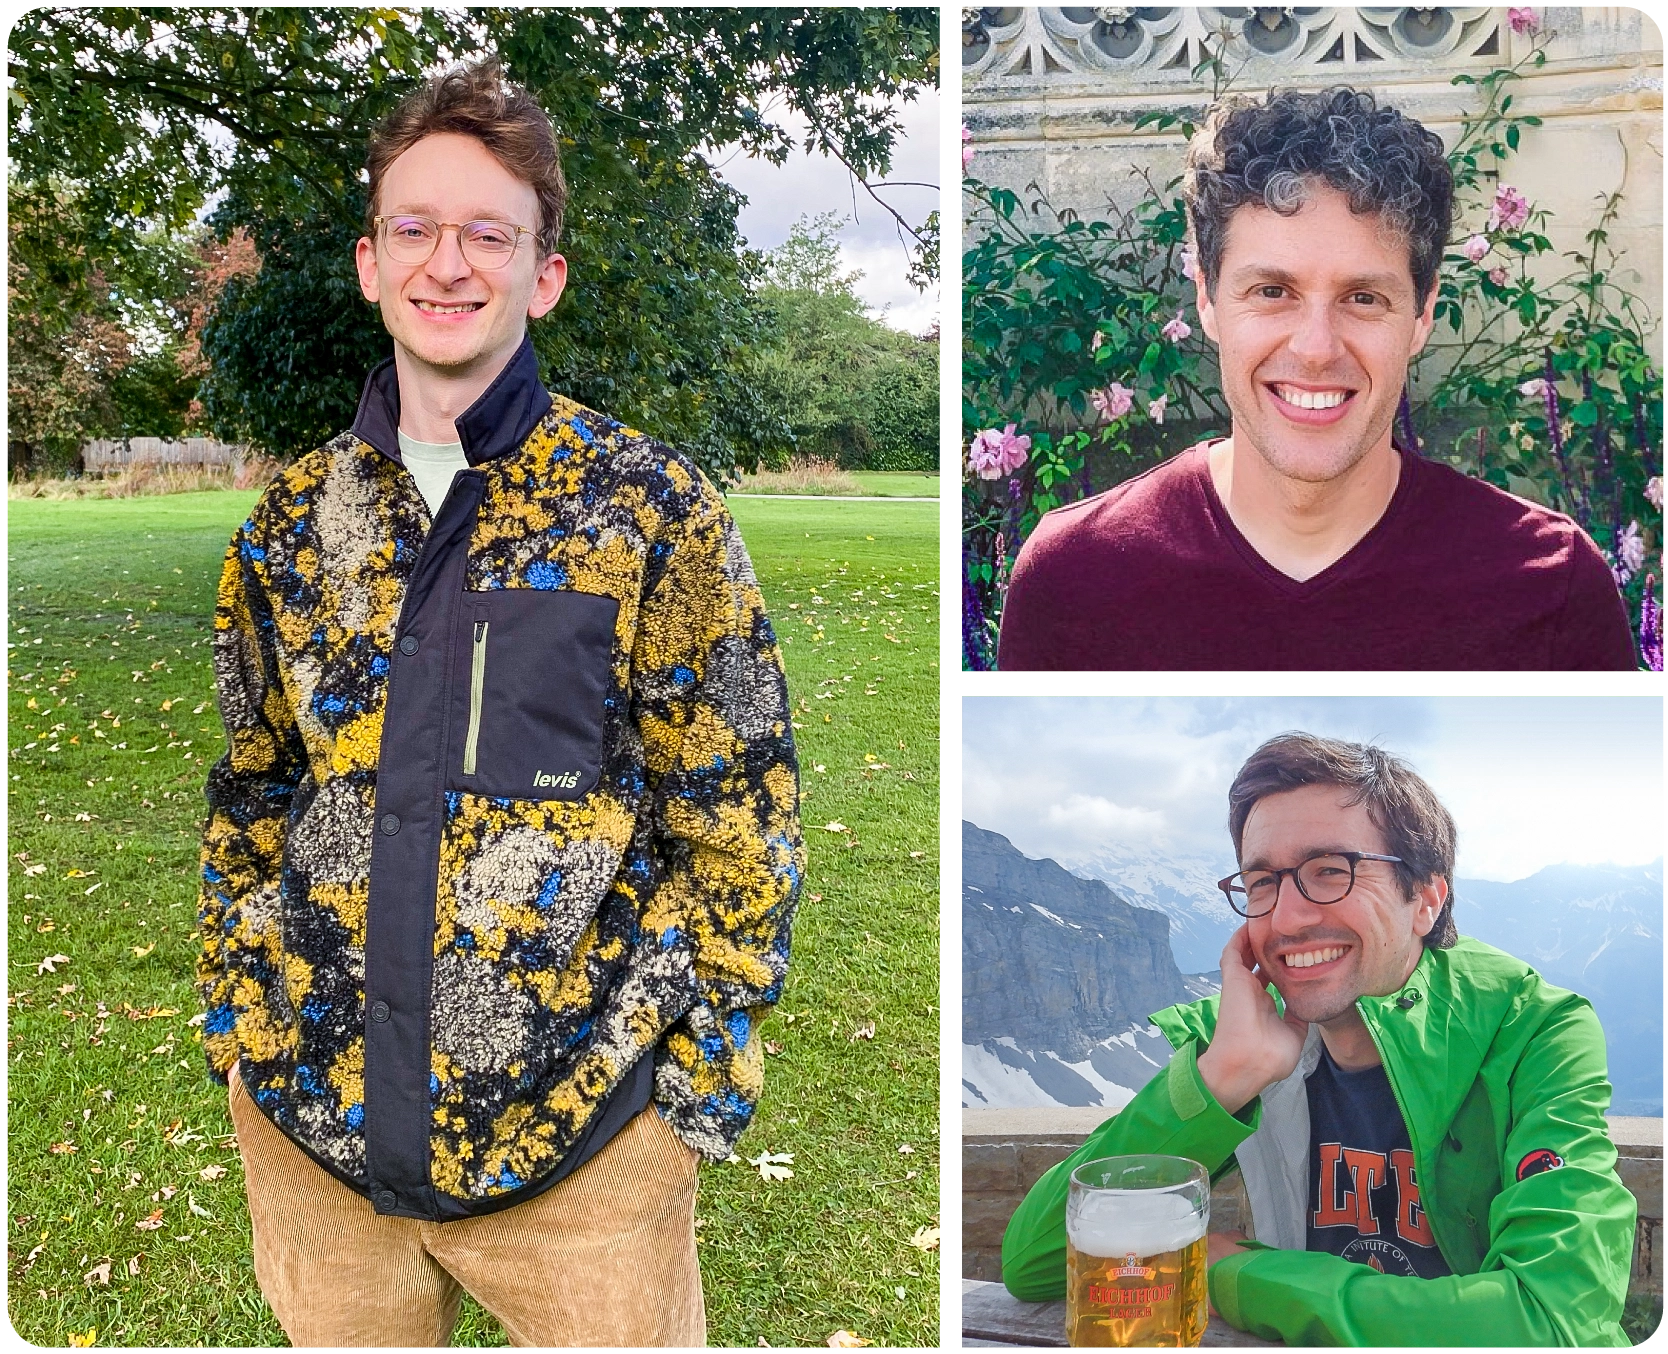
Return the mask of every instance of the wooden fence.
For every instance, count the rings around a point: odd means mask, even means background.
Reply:
[[[129,439],[97,439],[84,444],[82,449],[84,470],[91,474],[116,472],[133,465],[150,464],[177,466],[240,465],[249,453],[246,447],[203,438],[191,438],[175,441],[152,437],[138,437]]]

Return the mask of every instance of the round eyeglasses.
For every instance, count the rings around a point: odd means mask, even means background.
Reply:
[[[491,270],[503,267],[515,253],[522,234],[533,235],[532,229],[506,222],[483,220],[464,223],[443,223],[418,215],[375,216],[374,224],[391,258],[403,264],[425,264],[434,254],[444,229],[457,230],[460,249],[465,260],[475,269]]]
[[[1363,860],[1402,864],[1400,857],[1366,852],[1348,851],[1317,854],[1292,867],[1281,869],[1254,869],[1240,872],[1218,881],[1218,886],[1237,914],[1249,919],[1265,915],[1273,910],[1277,901],[1282,877],[1290,874],[1303,898],[1313,903],[1325,905],[1341,901],[1354,887],[1357,864]]]

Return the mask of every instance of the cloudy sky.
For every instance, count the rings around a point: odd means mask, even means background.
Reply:
[[[1247,755],[1268,736],[1290,729],[1379,744],[1410,761],[1453,813],[1459,830],[1458,875],[1512,881],[1555,863],[1645,864],[1663,856],[1662,705],[1660,699],[1353,698],[1065,699],[970,698],[963,702],[963,818],[1004,835],[1029,856],[1072,855],[1093,842],[1164,843],[1178,850],[1227,851],[1226,789]]]
[[[923,331],[937,315],[937,295],[915,291],[906,280],[910,254],[891,216],[858,186],[838,160],[797,150],[781,167],[724,149],[709,157],[722,176],[749,199],[740,216],[740,230],[753,248],[770,249],[784,242],[795,220],[829,210],[848,218],[840,234],[845,270],[860,270],[864,275],[855,288],[872,313],[897,328],[914,333]],[[938,95],[929,89],[911,103],[899,104],[903,133],[895,148],[887,180],[938,184]],[[877,189],[909,222],[918,226],[938,202],[938,188],[897,187]],[[784,109],[769,113],[802,141],[805,123]]]

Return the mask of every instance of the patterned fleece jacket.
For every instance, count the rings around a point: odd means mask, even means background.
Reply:
[[[797,817],[797,771],[781,657],[747,553],[718,492],[683,455],[543,388],[527,343],[457,426],[467,459],[434,520],[397,450],[398,388],[391,362],[371,374],[352,429],[279,473],[235,535],[226,554],[215,616],[214,665],[229,748],[209,772],[202,862],[200,985],[208,1066],[222,1080],[235,1063],[254,1101],[291,1140],[384,1213],[442,1221],[501,1209],[548,1187],[652,1099],[679,1137],[709,1161],[725,1157],[754,1110],[763,1082],[758,1020],[781,993],[804,857]]]

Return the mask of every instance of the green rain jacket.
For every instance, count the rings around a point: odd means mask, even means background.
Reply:
[[[1209,1296],[1221,1315],[1237,1328],[1295,1345],[1628,1345],[1619,1323],[1630,1271],[1637,1203],[1615,1172],[1616,1153],[1602,1118],[1611,1098],[1602,1031],[1588,1000],[1547,983],[1521,960],[1463,937],[1448,950],[1427,949],[1402,990],[1355,1003],[1375,1042],[1409,1131],[1422,1203],[1451,1276],[1436,1279],[1390,1276],[1331,1254],[1305,1251],[1309,1125],[1304,1081],[1320,1057],[1319,1029],[1313,1025],[1295,1073],[1231,1116],[1205,1086],[1195,1062],[1214,1032],[1220,997],[1165,1009],[1151,1017],[1177,1050],[1167,1067],[1075,1153],[1038,1180],[1009,1222],[1003,1241],[1003,1279],[1013,1296],[1030,1302],[1065,1296],[1065,1204],[1071,1170],[1087,1160],[1129,1153],[1171,1154],[1198,1160],[1217,1178],[1237,1164],[1244,1178],[1258,1241],[1210,1267]]]

